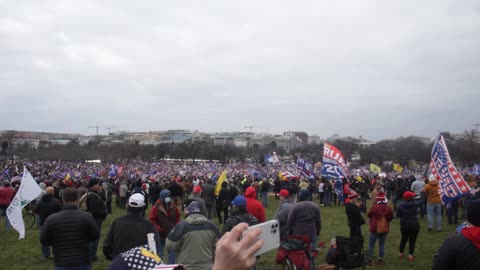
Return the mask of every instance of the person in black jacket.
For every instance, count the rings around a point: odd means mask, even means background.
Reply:
[[[142,194],[136,193],[130,196],[127,210],[127,214],[114,220],[106,237],[103,244],[103,253],[108,260],[113,260],[117,255],[130,249],[142,245],[148,245],[147,234],[152,233],[157,244],[157,250],[159,250],[158,245],[160,242],[158,231],[151,222],[143,217],[141,213],[146,204],[144,203],[145,198]]]
[[[102,187],[97,179],[92,179],[89,181],[88,188],[89,188],[86,199],[86,206],[87,210],[93,217],[97,225],[98,230],[101,234],[101,228],[104,221],[107,215],[106,204],[106,199]],[[92,261],[96,261],[97,259],[98,239],[91,243],[91,253]]]
[[[216,204],[217,216],[219,220],[219,224],[221,224],[225,222],[228,217],[228,208],[232,200],[230,192],[228,188],[228,184],[226,181],[221,184],[221,189],[218,197],[216,201]],[[224,215],[223,222],[222,221],[222,217],[221,213],[223,211]]]
[[[212,210],[214,206],[215,192],[215,187],[213,184],[212,180],[208,179],[206,183],[202,185],[202,192],[201,196],[205,201],[205,203],[207,211],[206,215],[208,219],[212,219]]]
[[[365,220],[363,218],[361,214],[361,200],[356,192],[350,189],[346,197],[349,199],[349,202],[345,204],[345,210],[347,217],[348,221],[348,225],[350,229],[350,238],[355,237],[362,237],[361,225],[365,224]]]
[[[403,195],[403,200],[399,205],[396,211],[397,218],[400,218],[400,222],[401,238],[399,250],[399,257],[402,258],[407,241],[409,242],[409,261],[413,261],[414,259],[415,244],[420,228],[418,219],[417,214],[417,210],[419,206],[422,202],[419,200],[412,200],[417,195],[413,192],[407,191]]]
[[[245,197],[242,195],[237,195],[232,202],[231,209],[231,216],[226,219],[221,235],[223,235],[227,232],[231,231],[236,225],[242,222],[246,223],[250,226],[258,224],[258,219],[253,216],[247,212],[246,207],[247,203]]]
[[[62,206],[59,200],[53,197],[54,193],[54,187],[47,187],[45,190],[46,194],[42,196],[41,200],[37,203],[36,210],[37,215],[38,213],[39,220],[40,232],[41,232],[43,225],[48,217],[53,214],[61,211]],[[41,249],[42,257],[45,259],[49,258],[50,254],[50,247],[45,245],[41,244]]]
[[[55,269],[77,269],[75,270],[91,269],[91,259],[89,245],[91,241],[98,240],[100,235],[98,228],[92,216],[85,212],[78,210],[78,194],[76,189],[72,188],[66,188],[63,193],[64,208],[60,212],[50,215],[44,222],[40,237],[40,241],[43,245],[52,246],[54,258]]]
[[[431,268],[434,270],[460,269],[465,270],[476,270],[480,269],[480,198],[471,202],[467,209],[467,217],[468,225],[461,230],[460,234],[455,235],[445,240],[435,258],[433,267]]]

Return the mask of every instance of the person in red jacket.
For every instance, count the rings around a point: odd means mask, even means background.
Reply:
[[[7,216],[6,211],[14,196],[14,191],[15,190],[10,187],[10,183],[6,182],[0,189],[0,216],[5,216],[6,221],[5,222],[7,231],[10,231],[11,226]]]
[[[370,235],[369,248],[369,263],[371,263],[375,243],[378,237],[379,243],[379,252],[378,263],[383,265],[385,241],[388,232],[378,233],[377,230],[377,225],[380,219],[384,217],[389,224],[393,218],[393,211],[391,207],[387,205],[387,202],[385,197],[385,193],[378,193],[376,199],[376,204],[372,206],[370,210],[367,215],[370,219],[369,226]]]
[[[256,199],[256,193],[257,195],[255,188],[251,187],[248,187],[245,192],[245,197],[247,202],[247,206],[246,208],[247,212],[257,218],[258,222],[261,223],[266,221],[265,214],[265,210],[262,204],[262,203],[257,200]]]
[[[149,219],[159,232],[160,243],[158,253],[159,256],[162,257],[165,244],[168,233],[172,230],[174,226],[180,222],[180,212],[172,200],[171,192],[167,189],[164,189],[160,192],[159,199],[152,207],[149,214]],[[175,264],[175,254],[172,250],[172,252],[168,252],[168,256],[166,260],[168,264]]]

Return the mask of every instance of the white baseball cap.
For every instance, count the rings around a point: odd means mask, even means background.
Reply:
[[[142,194],[138,193],[134,193],[136,194],[131,195],[129,199],[128,205],[131,207],[141,207],[145,206],[145,198]]]

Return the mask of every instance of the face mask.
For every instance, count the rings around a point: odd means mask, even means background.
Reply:
[[[165,200],[166,203],[170,203],[171,201],[171,197],[166,197]]]

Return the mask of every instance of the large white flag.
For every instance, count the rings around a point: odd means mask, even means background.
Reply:
[[[13,228],[20,234],[19,239],[23,239],[25,236],[25,227],[22,215],[22,209],[29,203],[36,198],[42,193],[41,189],[34,179],[24,166],[23,178],[19,189],[14,198],[7,209],[7,215],[10,222]]]

